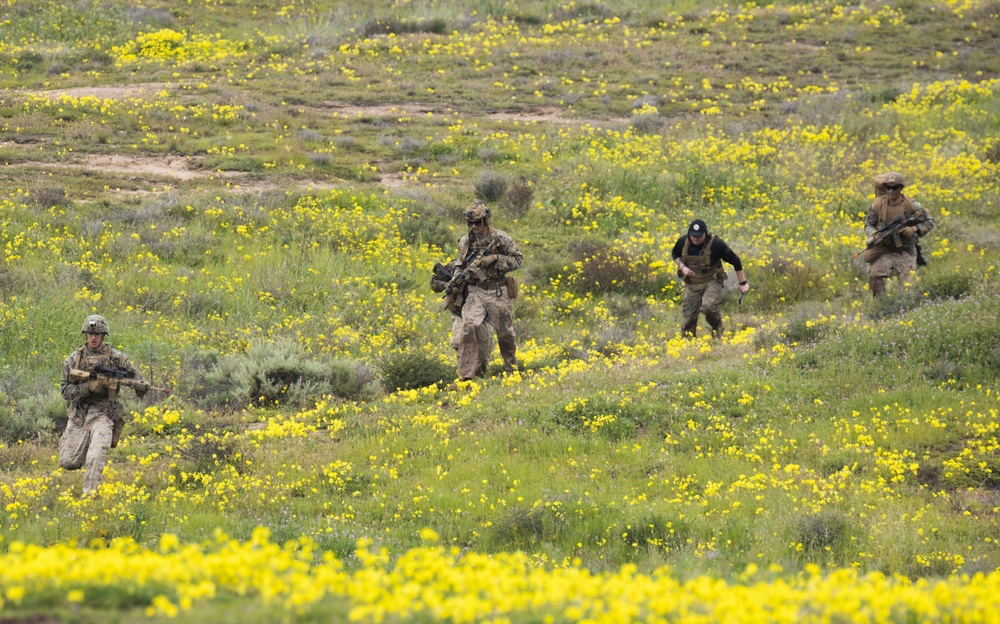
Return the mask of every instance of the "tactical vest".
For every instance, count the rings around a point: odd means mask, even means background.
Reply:
[[[916,214],[916,210],[911,200],[904,195],[901,195],[902,202],[895,205],[889,204],[889,200],[888,196],[882,196],[877,198],[872,206],[874,210],[878,220],[876,227],[880,228],[894,219],[901,216],[904,219]]]
[[[917,212],[911,200],[904,195],[901,195],[902,202],[894,205],[890,204],[888,196],[879,196],[872,205],[877,218],[876,228],[881,228],[886,224],[897,218],[906,219],[912,216]],[[897,236],[892,239],[888,239],[884,240],[882,245],[891,249],[897,249],[915,245],[915,238],[909,246]]]
[[[474,242],[471,236],[466,236],[460,241],[459,248],[460,257],[463,258],[463,266],[467,266],[471,259],[478,257],[481,255],[499,254],[501,250],[497,245],[491,252],[487,249],[496,242],[503,232],[491,229],[491,236],[487,239],[482,239],[476,238]],[[505,278],[506,272],[498,269],[496,263],[487,267],[481,268],[486,277],[481,283],[495,284]],[[470,283],[475,283],[480,280],[473,279]]]
[[[726,280],[726,275],[720,260],[716,265],[712,265],[711,247],[715,238],[714,234],[708,234],[699,254],[695,255],[690,253],[690,238],[686,238],[681,254],[681,258],[684,264],[693,271],[694,275],[684,278],[687,283],[699,284],[717,280]]]
[[[78,348],[74,355],[74,368],[89,372],[93,372],[97,366],[112,366],[112,348],[104,344],[100,353],[94,353],[86,354],[87,350],[85,345]]]
[[[87,353],[86,345],[82,345],[74,352],[73,367],[88,372],[94,372],[97,366],[102,366],[114,368],[122,368],[126,359],[123,354],[107,345],[103,345],[100,353]],[[91,403],[99,401],[108,401],[106,397],[100,398],[85,398],[80,401],[84,403]]]

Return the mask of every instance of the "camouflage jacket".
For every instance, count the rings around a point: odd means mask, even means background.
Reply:
[[[82,345],[65,359],[60,384],[60,390],[63,397],[72,407],[102,404],[111,407],[118,407],[118,400],[111,402],[107,395],[93,396],[86,388],[85,384],[76,384],[69,381],[71,368],[92,372],[96,366],[100,365],[128,370],[140,381],[144,380],[141,374],[131,363],[124,353],[105,344],[98,352],[91,351],[86,345]]]
[[[493,264],[482,269],[485,276],[478,281],[491,282],[503,280],[507,273],[521,267],[523,263],[523,257],[516,244],[510,236],[503,231],[491,228],[482,239],[478,239],[472,231],[459,241],[459,256],[462,268],[467,268],[470,261],[480,255],[497,255],[497,261]]]

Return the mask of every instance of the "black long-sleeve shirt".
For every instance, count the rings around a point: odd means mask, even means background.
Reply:
[[[710,250],[712,265],[717,266],[723,261],[732,265],[736,271],[742,271],[743,269],[741,260],[737,254],[722,240],[718,236],[713,237]],[[682,235],[677,241],[672,251],[672,257],[675,261],[681,257],[684,246],[687,239],[687,235]],[[704,245],[696,245],[692,243],[689,248],[689,254],[693,255],[697,255],[701,253]]]

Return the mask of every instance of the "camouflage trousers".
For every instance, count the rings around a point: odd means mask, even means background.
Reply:
[[[487,288],[472,285],[468,286],[468,295],[462,309],[462,325],[458,353],[458,376],[462,379],[474,379],[480,356],[477,335],[477,327],[481,326],[488,316],[494,328],[506,372],[512,372],[517,364],[516,357],[517,343],[514,327],[513,302],[508,296],[506,286]]]
[[[478,364],[477,371],[483,373],[487,370],[490,359],[494,346],[493,327],[488,317],[483,323],[476,327],[476,333]],[[463,325],[463,321],[461,315],[454,315],[450,345],[456,352],[460,350]]]
[[[83,484],[83,493],[96,492],[101,480],[107,452],[111,445],[113,433],[113,421],[112,412],[109,406],[98,403],[79,408],[86,413],[70,418],[59,444],[59,456],[60,466],[67,470],[77,470],[85,466],[85,476]]]
[[[878,297],[885,293],[885,278],[896,276],[901,284],[908,284],[917,267],[917,257],[915,252],[911,254],[907,251],[886,252],[868,266],[869,280],[869,286],[873,297]]]
[[[682,334],[696,337],[699,314],[703,314],[711,327],[714,335],[721,335],[722,329],[722,320],[719,308],[721,301],[723,282],[715,279],[707,282],[686,284],[684,299],[682,305]]]

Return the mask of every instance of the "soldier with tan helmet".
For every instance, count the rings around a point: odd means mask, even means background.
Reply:
[[[108,449],[117,445],[116,428],[119,436],[125,415],[117,396],[109,396],[109,383],[95,373],[89,381],[75,384],[73,378],[81,372],[94,373],[98,367],[123,371],[135,382],[132,386],[141,398],[149,388],[138,371],[134,368],[125,354],[104,343],[109,331],[107,320],[101,315],[91,315],[85,319],[82,329],[87,341],[65,359],[60,386],[61,394],[68,404],[67,416],[68,422],[59,444],[59,458],[61,467],[67,470],[85,469],[83,495],[95,494],[100,483]]]
[[[476,328],[478,363],[476,372],[477,376],[486,376],[494,344],[494,330],[488,314],[483,323]],[[450,341],[451,348],[458,352],[460,348],[463,324],[461,311],[465,300],[465,295],[464,291],[449,300],[446,308],[452,315],[452,335]],[[431,290],[437,293],[444,292],[452,276],[460,270],[460,260],[454,259],[443,265],[437,265],[430,281]],[[437,272],[440,266],[441,271]]]
[[[736,273],[740,292],[745,294],[749,289],[740,258],[723,240],[709,232],[704,220],[696,219],[689,224],[687,234],[679,237],[672,251],[672,256],[678,268],[677,272],[686,285],[682,309],[682,334],[692,337],[696,335],[699,314],[703,314],[711,327],[713,337],[720,338],[723,330],[721,314],[719,310],[723,285],[727,277],[722,265],[723,260],[732,265]]]
[[[869,285],[873,298],[881,297],[886,291],[885,279],[894,275],[905,285],[916,271],[918,254],[917,241],[935,227],[934,221],[920,204],[913,201],[902,193],[905,183],[902,174],[895,171],[875,176],[877,196],[867,212],[864,228],[870,245],[862,258],[868,263]],[[892,223],[907,224],[889,237],[882,235]]]
[[[517,364],[516,355],[517,345],[514,327],[513,300],[516,296],[516,283],[507,274],[523,265],[523,257],[513,239],[504,232],[491,227],[491,212],[484,202],[476,202],[463,212],[470,232],[459,241],[460,268],[467,281],[466,298],[461,310],[462,322],[458,353],[458,377],[464,381],[474,378],[479,360],[477,330],[488,316],[495,330],[506,374],[512,372]]]

